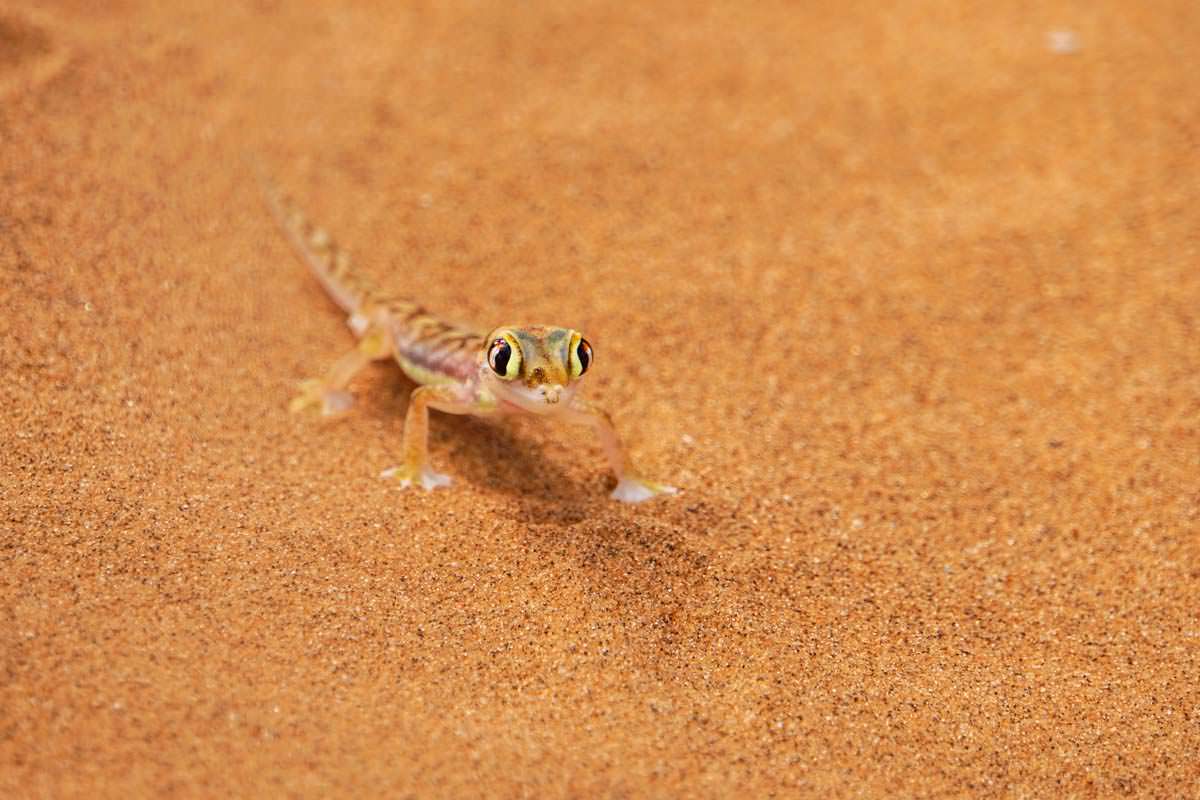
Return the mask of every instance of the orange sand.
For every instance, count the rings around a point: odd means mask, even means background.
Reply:
[[[334,11],[312,4],[60,3],[0,6],[0,437],[0,611],[0,796],[525,796],[529,797],[1198,796],[1200,782],[1200,9],[1180,2],[693,4],[356,3]],[[632,508],[609,501],[601,453],[576,429],[434,417],[434,463],[458,478],[451,492],[401,493],[375,477],[395,460],[408,383],[382,364],[356,383],[359,407],[335,423],[285,413],[295,382],[324,369],[352,338],[273,226],[241,158],[255,157],[386,284],[462,320],[573,324],[597,345],[589,393],[610,407],[647,472],[685,487],[682,497]]]

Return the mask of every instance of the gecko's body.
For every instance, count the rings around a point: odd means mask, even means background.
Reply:
[[[350,258],[325,231],[309,222],[301,211],[264,179],[263,184],[270,208],[292,244],[331,297],[349,316],[348,323],[358,338],[357,347],[337,361],[324,378],[306,381],[290,406],[294,412],[317,406],[327,415],[348,409],[353,400],[345,389],[354,375],[373,360],[392,358],[417,385],[410,398],[403,435],[404,463],[382,473],[405,487],[418,483],[428,490],[449,484],[450,479],[429,468],[427,452],[428,409],[483,416],[523,413],[549,416],[592,427],[600,438],[618,483],[612,497],[631,503],[662,493],[675,493],[671,487],[644,480],[635,473],[608,415],[576,395],[582,377],[592,363],[592,347],[582,335],[571,329],[544,325],[502,326],[486,332],[459,327],[440,320],[414,301],[381,295],[356,272]]]

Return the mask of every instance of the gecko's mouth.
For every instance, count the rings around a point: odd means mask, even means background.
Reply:
[[[504,387],[503,396],[510,402],[529,412],[542,414],[551,413],[567,405],[573,392],[573,388],[560,386],[541,386],[533,388],[525,386],[509,386]]]

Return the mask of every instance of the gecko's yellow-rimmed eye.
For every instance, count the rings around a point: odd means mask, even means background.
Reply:
[[[489,348],[488,355],[488,363],[492,370],[499,376],[506,379],[514,379],[519,375],[521,359],[519,353],[506,338],[502,337],[494,340]]]
[[[577,378],[583,375],[591,365],[593,358],[593,352],[590,343],[576,332],[571,341],[569,355],[571,377]]]

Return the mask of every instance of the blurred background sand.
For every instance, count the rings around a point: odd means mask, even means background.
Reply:
[[[69,1],[0,5],[0,486],[0,795],[20,796],[298,795],[605,797],[834,796],[1195,796],[1200,788],[1200,11],[1193,2],[708,4],[504,3],[197,4]],[[431,444],[435,463],[458,479],[449,492],[400,493],[375,477],[395,460],[408,385],[393,365],[379,365],[354,384],[360,404],[339,422],[287,414],[295,382],[322,370],[352,342],[341,320],[274,228],[241,157],[254,156],[384,284],[456,319],[568,324],[588,332],[598,354],[588,393],[611,408],[645,471],[684,487],[681,497],[631,508],[608,501],[602,454],[580,431],[521,421],[504,426],[436,415]]]

